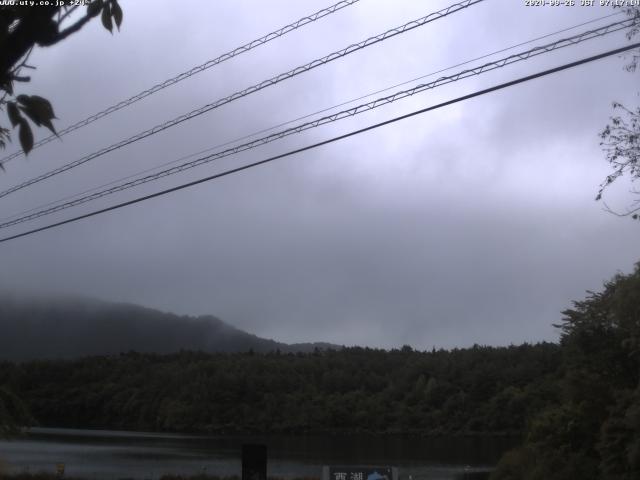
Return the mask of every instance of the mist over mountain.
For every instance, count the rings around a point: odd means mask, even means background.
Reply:
[[[194,317],[190,316],[181,316],[131,304],[115,303],[86,298],[70,297],[31,297],[0,294],[0,359],[19,360],[66,358],[95,355],[110,355],[131,351],[154,353],[169,353],[184,350],[196,350],[208,352],[240,352],[252,350],[256,352],[268,352],[278,350],[285,352],[308,352],[316,348],[340,348],[327,343],[313,343],[287,344],[259,337],[236,328],[211,315]]]

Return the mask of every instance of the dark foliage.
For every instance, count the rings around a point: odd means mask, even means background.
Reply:
[[[112,33],[114,22],[119,30],[123,17],[123,12],[117,0],[92,0],[86,7],[84,14],[69,24],[70,17],[79,6],[60,5],[52,1],[44,5],[9,5],[0,5],[0,110],[6,108],[11,127],[18,128],[18,138],[25,155],[33,148],[34,138],[29,121],[39,127],[43,126],[56,133],[52,121],[56,117],[49,100],[36,95],[15,95],[15,84],[21,82],[30,82],[30,77],[23,74],[24,69],[35,69],[26,63],[34,47],[49,47],[56,44],[82,29],[89,21],[100,15],[103,26]],[[4,148],[10,139],[10,130],[0,125],[0,148]]]
[[[0,480],[60,480],[59,476],[55,474],[42,472],[37,473],[21,472],[22,473],[10,474],[0,474]],[[196,475],[162,475],[159,480],[239,480],[242,478],[236,475],[228,476],[223,476],[204,474],[198,474]],[[297,477],[289,480],[320,480],[316,477]],[[267,480],[284,480],[283,477],[275,477],[269,476]],[[64,476],[64,480],[84,480],[79,478]]]
[[[38,422],[44,426],[192,432],[292,432],[349,432],[437,434],[518,434],[539,409],[558,399],[552,386],[561,364],[561,352],[557,345],[545,343],[498,348],[477,346],[449,351],[417,352],[408,347],[390,351],[356,348],[292,354],[272,353],[213,354],[188,352],[166,355],[132,353],[64,361],[36,361],[19,364],[7,362],[0,364],[0,383],[9,386],[23,399]]]
[[[522,448],[505,456],[494,474],[495,479],[578,479],[630,480],[640,478],[640,263],[631,275],[618,275],[599,293],[590,292],[586,300],[574,303],[574,308],[564,312],[561,346],[564,358],[564,375],[557,381],[556,389],[560,394],[560,402],[549,404],[529,425],[526,443]]]
[[[20,433],[22,427],[33,425],[34,421],[25,404],[11,390],[4,386],[0,385],[0,438],[8,438],[16,436]]]
[[[616,101],[612,103],[614,109],[618,114],[610,117],[610,122],[600,134],[602,146],[607,159],[613,170],[600,185],[596,200],[602,200],[604,191],[620,177],[627,177],[633,182],[637,182],[640,177],[640,106],[628,108]],[[626,2],[619,2],[614,8],[620,8],[629,18],[634,20],[633,26],[627,30],[626,36],[630,41],[640,33],[640,7],[637,2],[633,5],[624,5]],[[640,190],[632,188],[631,192],[636,196],[623,212],[614,211],[605,204],[606,209],[610,212],[620,216],[629,216],[636,220],[640,219]],[[633,50],[628,54],[632,58],[624,68],[632,73],[637,71],[640,58],[639,50]]]

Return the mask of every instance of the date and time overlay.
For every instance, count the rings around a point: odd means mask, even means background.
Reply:
[[[523,0],[525,6],[532,7],[576,7],[574,6],[591,7],[597,6],[604,7],[627,7],[640,6],[640,0]]]
[[[525,7],[574,7],[578,6],[585,7],[593,7],[597,6],[604,7],[636,7],[640,6],[640,0],[522,0]],[[0,0],[0,6],[70,6],[85,6],[90,4],[92,0]]]

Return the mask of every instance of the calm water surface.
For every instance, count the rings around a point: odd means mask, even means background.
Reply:
[[[245,443],[264,443],[268,449],[268,475],[291,478],[305,476],[320,477],[322,465],[367,464],[397,466],[401,480],[423,480],[481,478],[477,473],[489,471],[497,462],[502,453],[515,445],[515,439],[497,438],[435,438],[347,436],[200,436],[61,429],[33,429],[27,436],[13,441],[0,441],[0,464],[12,471],[55,471],[56,463],[65,463],[65,475],[100,480],[113,480],[125,478],[143,479],[156,479],[165,474],[194,474],[203,472],[219,475],[241,475],[241,446]]]

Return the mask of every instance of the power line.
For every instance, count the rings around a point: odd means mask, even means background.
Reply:
[[[308,71],[350,54],[398,35],[407,32],[436,20],[457,12],[485,0],[465,0],[446,8],[387,31],[308,63],[276,76],[187,113],[116,143],[74,161],[0,192],[0,198],[39,182],[69,170],[108,153],[177,125],[221,106]]]
[[[341,140],[424,113],[496,91],[545,76],[624,52],[640,47],[640,42],[589,57],[500,84],[459,97],[378,123],[338,136],[300,148],[296,149],[255,162],[228,170],[200,179],[173,187],[85,214],[41,227],[25,232],[0,239],[0,244],[5,242],[74,222],[141,202],[200,184],[268,163]]]
[[[0,219],[0,223],[28,214],[37,210],[43,209],[80,196],[153,171],[235,143],[239,142],[293,123],[334,109],[390,90],[452,69],[461,66],[525,45],[562,33],[615,16],[623,15],[622,10],[603,16],[599,17],[516,44],[483,55],[409,80],[398,83],[322,109],[236,138],[178,158],[161,164],[83,191],[7,216]]]
[[[342,0],[335,4],[318,11],[259,38],[245,44],[180,74],[155,85],[129,98],[107,108],[59,131],[57,135],[51,135],[35,143],[33,149],[40,147],[59,137],[88,125],[106,116],[135,103],[155,93],[197,74],[278,38],[284,35],[356,3],[361,0]],[[0,159],[0,165],[4,165],[11,160],[22,155],[24,151],[20,150]]]
[[[452,69],[461,66],[525,45],[571,30],[615,16],[623,15],[624,12],[619,11],[610,14],[592,19],[575,25],[497,50],[469,60],[396,84],[369,93],[316,111],[236,138],[178,158],[144,170],[114,180],[88,189],[75,194],[69,195],[2,218],[0,218],[0,223],[49,207],[121,182],[197,156],[256,136],[296,122],[372,96]]]
[[[214,153],[180,165],[103,190],[11,220],[0,223],[0,229],[6,228],[70,208],[131,188],[197,167],[210,162],[264,145],[282,138],[346,118],[354,116],[434,88],[484,73],[543,54],[622,30],[633,24],[633,20],[625,20],[582,33],[522,52],[444,77],[428,83],[418,85],[410,89],[397,92],[391,95],[332,114],[261,138]]]
[[[603,16],[547,34],[485,54],[481,56],[411,79],[369,93],[322,109],[249,134],[233,139],[198,152],[166,163],[119,180],[124,180],[177,162],[215,149],[223,147],[290,124],[334,109],[390,90],[452,69],[464,65],[525,45],[571,30],[614,16],[624,15],[624,12],[619,11]],[[115,181],[108,184],[115,183]]]

